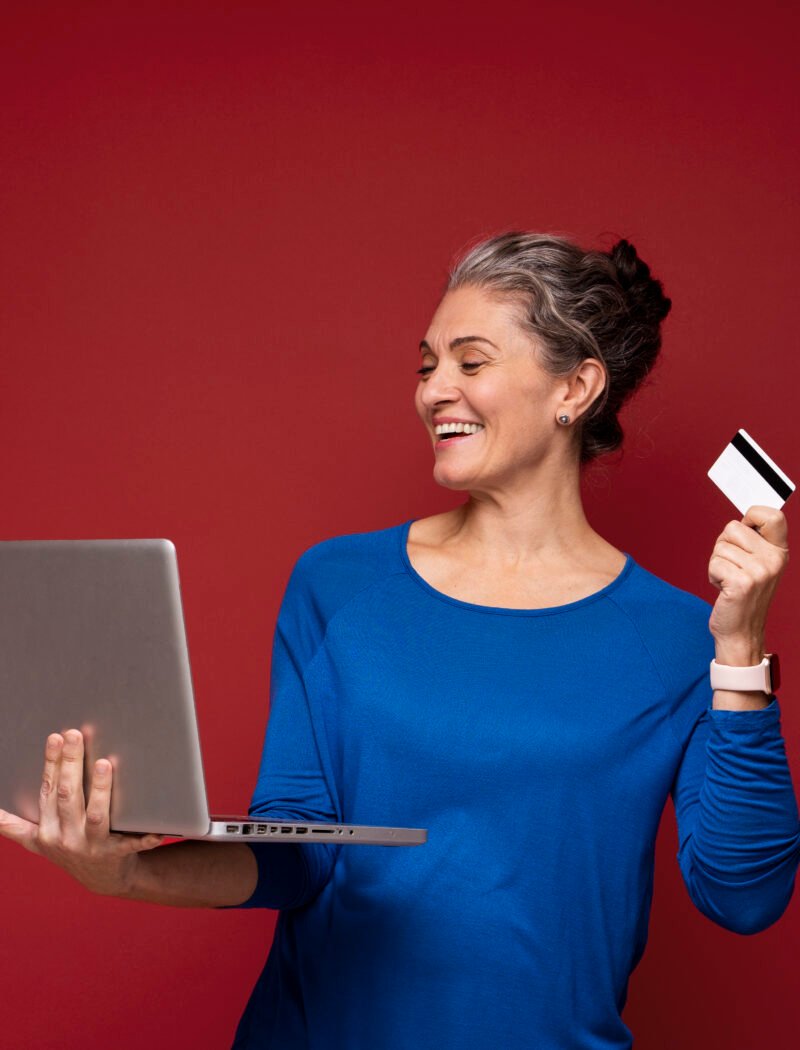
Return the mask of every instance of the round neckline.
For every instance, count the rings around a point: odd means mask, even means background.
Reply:
[[[407,543],[411,525],[419,519],[412,518],[401,524],[398,531],[401,557],[410,578],[430,595],[450,605],[477,612],[504,615],[530,616],[559,614],[579,609],[606,596],[620,586],[629,575],[636,563],[631,554],[623,550],[626,560],[619,574],[603,588],[578,600],[560,605],[529,609],[491,606],[463,601],[438,590],[426,581],[413,566],[408,555]]]

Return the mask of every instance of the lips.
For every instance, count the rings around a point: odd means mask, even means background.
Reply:
[[[483,433],[483,429],[471,434],[448,434],[439,436],[435,443],[435,448],[445,447],[460,441],[464,441],[477,436]]]

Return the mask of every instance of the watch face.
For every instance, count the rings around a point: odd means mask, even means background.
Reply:
[[[780,666],[777,652],[770,655],[770,676],[771,690],[774,694],[780,686]]]

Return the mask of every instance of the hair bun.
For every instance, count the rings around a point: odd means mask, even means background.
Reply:
[[[671,300],[664,295],[662,282],[652,277],[649,266],[639,257],[633,244],[625,239],[620,239],[607,254],[614,265],[619,283],[628,296],[631,310],[652,323],[657,324],[666,317],[671,308]]]

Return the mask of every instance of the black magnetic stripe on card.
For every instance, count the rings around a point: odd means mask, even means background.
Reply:
[[[764,479],[783,500],[787,500],[793,490],[775,471],[738,431],[730,442],[737,450]]]

